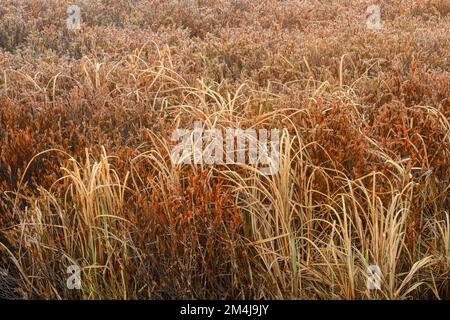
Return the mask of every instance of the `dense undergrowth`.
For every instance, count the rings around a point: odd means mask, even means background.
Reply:
[[[264,298],[277,299],[449,299],[450,216],[449,189],[450,181],[449,2],[444,0],[404,1],[380,1],[383,30],[367,30],[363,20],[368,1],[252,1],[248,0],[150,1],[78,1],[82,14],[82,28],[71,32],[65,26],[68,0],[1,0],[0,13],[0,298],[88,299]],[[174,165],[170,160],[171,134],[176,128],[192,128],[193,121],[202,121],[207,128],[278,128],[281,133],[280,173],[267,177],[251,166]],[[383,274],[381,291],[366,289],[366,266],[378,264]],[[67,290],[67,268],[75,264],[82,268],[82,290]]]

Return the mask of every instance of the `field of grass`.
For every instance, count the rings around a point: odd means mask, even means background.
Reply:
[[[380,1],[350,0],[70,0],[0,0],[0,298],[40,299],[450,299],[450,0],[402,0]],[[175,164],[171,161],[172,133],[179,128],[192,128],[194,121],[201,121],[206,129],[248,128],[280,130],[279,172],[266,176],[254,165]],[[373,4],[380,6],[382,29],[367,29],[365,9]],[[81,29],[67,29],[67,7],[73,3],[81,8]],[[380,290],[367,289],[367,268],[373,264],[381,268]],[[80,267],[81,289],[69,289],[67,268],[74,265]]]

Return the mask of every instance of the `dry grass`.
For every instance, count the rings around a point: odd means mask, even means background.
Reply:
[[[81,31],[68,31],[64,25],[68,0],[3,0],[0,10],[0,280],[0,298],[87,299],[450,299],[450,207],[449,196],[450,180],[449,1],[442,0],[380,2],[384,29],[368,31],[363,22],[367,2],[359,1],[271,0],[125,1],[79,1],[83,19]],[[257,167],[241,165],[174,165],[170,158],[172,132],[178,128],[192,128],[193,121],[203,121],[205,128],[279,128],[281,133],[279,174],[263,176]],[[381,290],[366,289],[366,267],[376,263],[383,273]],[[66,267],[75,264],[81,266],[82,290],[66,289]]]

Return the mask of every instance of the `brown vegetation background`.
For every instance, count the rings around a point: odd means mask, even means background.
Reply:
[[[450,3],[444,0],[402,1],[278,1],[270,0],[126,1],[0,0],[0,297],[59,299],[250,299],[449,299],[450,220],[449,216],[450,150],[449,39]],[[194,120],[203,121],[206,128],[278,128],[282,132],[280,173],[266,177],[250,166],[205,166],[175,165],[170,162],[171,134],[176,128],[191,128]],[[381,5],[382,30],[367,30],[364,11],[371,3]],[[366,290],[366,267],[377,264],[383,273],[381,290]],[[82,17],[81,30],[66,29],[66,12],[68,4],[80,5]],[[66,268],[74,263],[82,268],[82,290],[68,290]]]

